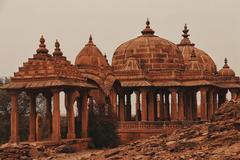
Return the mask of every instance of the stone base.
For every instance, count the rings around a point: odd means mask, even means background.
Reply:
[[[179,128],[191,125],[197,122],[191,122],[173,121],[163,122],[165,121],[149,122],[138,122],[130,121],[126,121],[124,122],[120,122],[118,131],[121,143],[127,143],[131,141],[141,139],[146,138],[150,136],[156,135],[160,133],[168,134]]]
[[[141,131],[131,131],[119,132],[120,143],[122,144],[127,143],[131,141],[134,141],[135,140],[147,138],[151,136],[156,135],[160,133],[164,133],[166,134],[170,133],[174,130],[178,128],[172,128],[170,129],[165,129],[159,130],[161,129],[154,131],[149,130]]]

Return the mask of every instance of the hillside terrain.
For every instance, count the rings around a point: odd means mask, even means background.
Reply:
[[[104,159],[115,160],[119,159],[136,160],[167,160],[204,160],[208,159],[215,160],[240,160],[240,102],[232,101],[225,103],[214,115],[211,122],[204,123],[191,126],[192,127],[178,129],[171,134],[167,135],[163,133],[155,136],[153,136],[147,139],[143,139],[132,142],[114,149],[86,151],[81,153],[67,154],[61,154],[53,157],[57,159],[62,159],[66,158],[71,159],[90,159],[95,160]]]

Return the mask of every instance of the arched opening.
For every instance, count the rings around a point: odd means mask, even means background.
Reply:
[[[134,91],[131,97],[131,116],[133,120],[136,120],[136,94]]]
[[[226,99],[226,100],[230,101],[228,100],[231,100],[231,94],[230,90],[227,90]]]

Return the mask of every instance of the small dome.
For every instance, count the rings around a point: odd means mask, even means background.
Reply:
[[[108,64],[107,60],[93,42],[92,40],[92,36],[90,34],[89,41],[81,51],[80,51],[75,60],[75,65],[78,66],[90,66],[103,67],[108,66]]]
[[[229,67],[227,60],[227,58],[225,58],[225,63],[223,67],[218,73],[220,76],[229,77],[234,77],[235,76],[235,72]]]
[[[192,50],[192,53],[191,58],[187,64],[186,65],[187,70],[196,71],[200,71],[204,70],[204,66],[200,63],[199,62],[197,59],[197,58],[196,54],[194,50]]]
[[[184,59],[184,63],[187,64],[189,64],[191,60],[191,56],[193,51],[195,52],[196,58],[196,59],[201,67],[201,70],[207,71],[210,73],[215,74],[217,71],[216,65],[214,61],[212,59],[207,53],[202,50],[195,47],[195,44],[191,43],[188,32],[189,31],[186,24],[185,24],[183,32],[183,38],[178,46],[182,53]]]
[[[125,65],[126,67],[127,59],[130,57],[135,58],[138,63],[138,64],[142,69],[147,70],[159,70],[164,69],[166,70],[183,69],[184,64],[183,63],[183,58],[181,53],[177,46],[173,43],[167,40],[154,35],[154,31],[149,27],[150,23],[148,19],[146,23],[146,28],[142,31],[142,35],[137,37],[122,44],[117,48],[113,56],[112,63],[112,65],[115,71],[119,70],[124,71]]]

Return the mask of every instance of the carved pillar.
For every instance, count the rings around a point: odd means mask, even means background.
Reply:
[[[201,119],[203,120],[207,120],[207,89],[206,88],[202,88],[200,89],[201,95]]]
[[[141,121],[141,117],[140,104],[140,92],[138,91],[134,92],[136,93],[136,121]]]
[[[36,98],[35,94],[31,93],[29,94],[30,96],[30,110],[29,125],[29,138],[28,138],[30,142],[36,141]]]
[[[213,93],[213,112],[214,114],[217,109],[217,104],[218,106],[217,101],[217,92],[215,90]]]
[[[192,107],[193,111],[192,116],[193,121],[196,121],[197,119],[197,107],[198,109],[197,102],[197,95],[195,91],[192,93]]]
[[[149,112],[148,116],[148,120],[150,121],[154,121],[155,120],[154,105],[154,95],[152,91],[149,91],[148,96],[148,114]]]
[[[11,94],[10,92],[11,98],[11,134],[10,141],[11,143],[15,143],[19,142],[19,132],[18,117],[18,109],[17,94],[16,92],[12,92]]]
[[[36,126],[36,140],[39,141],[42,139],[42,132],[43,134],[42,127],[42,118],[39,112],[36,116],[35,122]]]
[[[72,91],[68,91],[68,93],[67,91],[65,95],[66,97],[66,104],[67,118],[68,130],[67,137],[68,139],[72,139],[76,138],[75,129],[75,123],[74,114],[74,110],[73,106],[76,98],[76,94]]]
[[[164,98],[163,91],[160,91],[159,95],[160,93],[160,102],[159,106],[160,108],[159,107],[160,115],[160,120],[163,121],[165,120],[164,113],[165,109],[164,111]]]
[[[171,120],[177,120],[177,92],[175,88],[173,88],[170,90],[171,94]]]
[[[60,126],[60,112],[59,97],[59,90],[52,90],[53,96],[53,109],[52,124],[52,140],[55,141],[60,141],[61,137]]]
[[[208,92],[208,106],[207,104],[208,107],[207,112],[208,110],[208,115],[207,119],[210,120],[213,114],[213,91],[214,93],[213,89],[210,89]]]
[[[146,90],[142,90],[141,92],[142,94],[142,118],[141,116],[142,120],[143,121],[147,121],[147,91]]]
[[[88,106],[87,102],[88,100],[88,96],[87,91],[85,91],[81,93],[82,99],[82,121],[81,130],[82,128],[81,133],[81,138],[87,138],[88,136]]]
[[[183,95],[183,91],[179,91],[178,96],[178,119],[181,121],[185,120],[184,115],[184,109],[183,102],[184,96]]]
[[[120,117],[120,121],[125,121],[125,110],[124,107],[125,109],[125,105],[124,98],[125,100],[124,94],[120,94],[119,97],[119,103]]]
[[[188,120],[192,121],[193,113],[193,102],[192,91],[188,91],[190,92],[188,93],[186,98],[188,110],[187,108],[187,114]]]
[[[165,95],[165,101],[164,108],[165,106],[164,110],[164,114],[165,120],[169,121],[170,119],[169,105],[169,93],[166,92]]]
[[[52,96],[51,94],[47,94],[46,96],[45,94],[46,102],[46,112],[45,116],[46,118],[46,122],[47,128],[48,138],[50,138],[52,133],[52,110],[51,112],[52,107],[51,100]]]
[[[112,111],[115,115],[117,112],[117,95],[115,91],[113,89],[111,92],[111,103],[112,107]]]
[[[126,109],[127,115],[126,113],[127,117],[127,120],[130,121],[131,121],[131,93],[127,93],[127,104]]]

